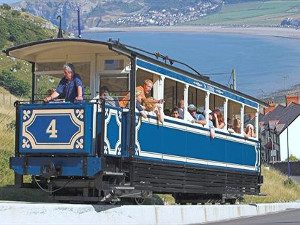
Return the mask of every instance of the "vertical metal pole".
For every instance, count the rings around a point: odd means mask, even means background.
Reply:
[[[56,17],[58,18],[56,19],[59,19],[59,30],[57,36],[57,38],[63,38],[62,28],[61,27],[61,16],[60,15]]]
[[[35,63],[31,62],[32,67],[31,65],[32,79],[32,88],[31,99],[32,103],[35,99],[36,87],[35,71]],[[17,119],[16,121],[18,121]]]
[[[236,74],[235,69],[232,69],[232,73],[233,85],[233,89],[236,90]]]
[[[101,97],[101,128],[100,145],[100,150],[98,150],[98,156],[102,156],[103,158],[104,152],[104,148],[105,132],[105,101],[104,97],[103,100]],[[98,105],[97,106],[98,108]]]
[[[176,104],[175,103],[175,96],[174,98],[175,94],[175,88],[176,87],[172,86],[172,105]]]
[[[271,146],[272,144],[271,149],[271,154],[273,154],[274,154],[273,149],[273,138],[271,137],[269,137],[271,141]],[[272,164],[274,164],[274,160],[275,156],[273,155],[272,156]]]
[[[20,118],[19,117],[19,106],[18,102],[15,103],[16,111],[16,121],[15,138],[15,157],[19,157],[19,133],[20,129],[19,124],[18,122]],[[23,187],[23,175],[22,175],[15,173],[14,174],[14,185],[17,187]]]
[[[183,115],[185,120],[186,120],[188,111],[187,112],[188,99],[189,85],[186,84],[184,88],[184,99],[183,97],[184,101],[184,110],[183,108],[184,112],[183,112],[184,114]]]
[[[223,115],[224,115],[225,125],[224,129],[227,130],[228,128],[228,98],[225,98],[225,100],[223,106],[224,110]]]
[[[195,92],[196,96],[195,102],[196,104],[195,105],[197,109],[198,107],[198,89],[196,89],[196,94]]]
[[[176,105],[177,107],[178,103],[178,83],[176,80],[176,84],[175,95],[175,104],[173,104],[173,106]]]
[[[78,38],[81,38],[81,31],[80,16],[80,7],[78,6],[77,10],[78,24]]]
[[[287,160],[288,164],[288,177],[289,179],[291,175],[290,162],[289,155],[290,157],[289,150],[289,140],[288,127],[287,128],[287,158],[288,162]]]
[[[129,113],[130,117],[130,127],[129,132],[130,136],[129,145],[129,156],[132,157],[134,156],[135,152],[135,141],[136,135],[135,131],[136,126],[135,111],[136,98],[135,94],[136,82],[136,56],[132,54],[131,61],[130,81],[130,109]]]
[[[210,93],[208,92],[206,92],[205,101],[205,112],[206,124],[209,124],[209,113],[208,113],[210,102],[209,103],[210,97]]]

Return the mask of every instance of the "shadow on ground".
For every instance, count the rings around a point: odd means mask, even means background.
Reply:
[[[19,201],[38,202],[54,202],[48,197],[48,193],[42,191],[38,189],[30,188],[18,188],[11,186],[3,186],[5,187],[0,187],[0,200],[11,201]]]

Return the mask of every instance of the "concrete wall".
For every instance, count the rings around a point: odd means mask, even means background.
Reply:
[[[254,216],[268,213],[281,211],[287,209],[300,208],[300,203],[280,203],[270,204],[248,205],[205,205],[207,206],[197,205],[194,206],[190,205],[182,206],[178,205],[166,206],[155,206],[151,205],[147,206],[111,206],[63,204],[22,203],[12,202],[0,202],[0,225],[34,225],[39,224],[48,225],[57,224],[64,225],[68,224],[73,225],[86,224],[101,225],[99,224],[112,225],[120,224],[125,225],[165,225],[170,224],[174,225],[181,224],[196,224],[215,221],[232,219],[244,216]]]
[[[283,131],[280,135],[280,151],[281,161],[285,161],[288,158],[287,153],[287,142],[289,145],[289,152],[290,156],[292,154],[298,158],[299,160],[300,158],[300,133],[300,116],[298,116],[290,125],[290,126]],[[288,140],[287,137],[287,132],[288,134]]]

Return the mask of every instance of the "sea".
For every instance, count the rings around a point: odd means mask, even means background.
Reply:
[[[296,84],[300,84],[300,40],[287,38],[264,36],[233,34],[217,34],[170,32],[88,32],[83,34],[83,38],[105,41],[109,39],[118,40],[122,43],[143,49],[153,53],[157,52],[187,64],[202,74],[207,76],[212,80],[227,86],[232,83],[232,78],[231,73],[234,68],[237,79],[237,90],[255,97],[262,98],[275,91],[286,89]],[[172,65],[183,68],[182,65],[176,63]]]

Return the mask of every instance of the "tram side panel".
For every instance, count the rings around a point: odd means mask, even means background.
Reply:
[[[137,143],[139,150],[136,157],[150,163],[141,169],[141,173],[137,172],[140,167],[136,167],[136,173],[140,179],[135,181],[147,184],[155,190],[161,192],[174,192],[193,193],[216,194],[230,193],[237,194],[250,193],[255,194],[257,193],[259,165],[257,159],[258,154],[255,141],[246,144],[242,137],[236,138],[230,137],[230,134],[224,134],[218,132],[217,137],[213,139],[209,137],[209,130],[192,124],[186,124],[183,122],[166,119],[163,126],[157,124],[153,118],[140,123],[137,127]]]
[[[99,158],[95,156],[93,145],[93,104],[49,103],[51,104],[21,104],[17,106],[18,119],[17,126],[18,133],[17,134],[18,144],[15,157],[11,157],[10,166],[15,172],[22,175],[33,175],[49,177],[50,176],[93,176],[100,171],[102,166]]]

